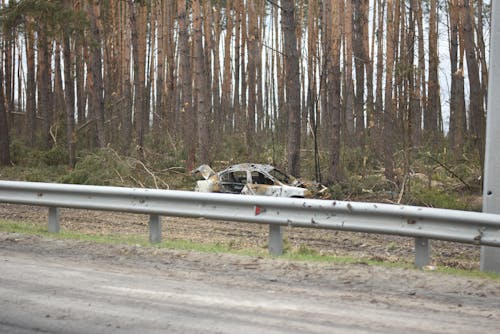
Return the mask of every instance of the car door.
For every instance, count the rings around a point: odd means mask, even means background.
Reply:
[[[250,174],[250,182],[245,187],[242,192],[243,193],[255,195],[275,196],[277,197],[281,196],[282,189],[281,185],[274,180],[268,175],[262,172],[258,171],[252,171]]]

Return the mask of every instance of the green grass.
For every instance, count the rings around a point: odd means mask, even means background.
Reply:
[[[30,223],[24,223],[2,220],[0,220],[0,232],[15,233],[65,239],[93,242],[103,244],[137,245],[144,247],[193,251],[208,253],[227,253],[250,256],[255,256],[267,258],[271,258],[274,256],[269,255],[266,250],[240,249],[235,249],[231,244],[211,243],[197,243],[186,240],[168,240],[155,244],[151,244],[146,236],[138,235],[100,235],[88,234],[72,231],[62,230],[57,234],[49,233],[46,227]],[[287,249],[284,255],[278,258],[295,261],[314,262],[330,262],[336,264],[361,264],[373,266],[381,266],[389,268],[415,269],[412,264],[401,262],[386,262],[372,259],[343,256],[325,255],[303,245],[296,249]],[[487,273],[476,270],[468,270],[445,267],[438,267],[437,269],[429,272],[429,274],[436,273],[442,273],[452,275],[493,280],[500,283],[500,274],[492,273]]]
[[[30,223],[24,223],[2,220],[0,220],[0,232],[15,233],[42,236],[47,237],[85,241],[107,244],[138,245],[144,247],[174,249],[196,251],[208,253],[234,253],[243,255],[260,256],[265,256],[264,251],[248,250],[241,250],[235,249],[230,245],[223,244],[197,243],[186,240],[167,240],[155,244],[151,244],[146,236],[140,235],[93,234],[89,234],[61,229],[58,234],[49,233],[46,227]]]

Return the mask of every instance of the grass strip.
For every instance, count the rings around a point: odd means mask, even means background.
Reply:
[[[268,258],[274,257],[269,255],[266,250],[236,249],[230,245],[223,244],[203,243],[198,243],[187,240],[166,240],[152,245],[147,238],[141,235],[87,234],[79,232],[65,230],[61,230],[59,234],[49,233],[46,227],[31,223],[24,223],[4,220],[0,220],[0,232],[25,234],[62,239],[66,239],[93,242],[103,244],[110,244],[131,245],[154,248],[193,251],[208,253],[225,253]],[[284,255],[280,256],[279,258],[295,261],[314,262],[329,262],[337,264],[358,264],[382,266],[388,268],[392,268],[415,269],[412,264],[401,262],[386,262],[379,260],[322,254],[305,246],[302,246],[297,249],[287,249]],[[480,278],[492,280],[500,282],[500,274],[487,272],[482,272],[478,270],[467,270],[448,267],[438,267],[428,273],[442,273],[473,278]]]

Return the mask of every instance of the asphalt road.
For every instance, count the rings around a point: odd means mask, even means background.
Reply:
[[[500,328],[499,296],[478,297],[470,293],[470,298],[458,292],[454,295],[445,291],[428,291],[428,288],[409,287],[396,292],[379,290],[376,286],[369,288],[347,289],[345,280],[326,286],[324,279],[316,285],[312,274],[311,281],[297,286],[292,279],[278,277],[271,267],[279,262],[263,263],[262,268],[247,266],[238,272],[230,266],[215,270],[213,262],[204,263],[206,256],[191,258],[188,252],[177,256],[176,262],[158,262],[157,270],[148,270],[137,263],[144,255],[119,258],[111,254],[96,260],[82,252],[81,247],[72,253],[70,244],[49,254],[34,253],[17,246],[9,246],[13,241],[7,237],[0,241],[0,333],[226,333],[491,333]],[[373,270],[372,275],[375,281],[380,279]],[[499,287],[493,283],[488,289]],[[157,260],[166,258],[164,253]],[[480,300],[488,301],[484,306]],[[242,262],[251,260],[243,257]],[[298,263],[295,268],[301,270]]]

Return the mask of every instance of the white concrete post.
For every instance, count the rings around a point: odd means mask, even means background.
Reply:
[[[497,1],[492,1],[490,48],[488,95],[488,101],[486,129],[485,167],[484,176],[483,203],[483,212],[500,214],[500,151],[499,147],[500,141],[500,43],[500,3]],[[481,249],[481,271],[490,271],[500,273],[500,248],[483,246]]]

